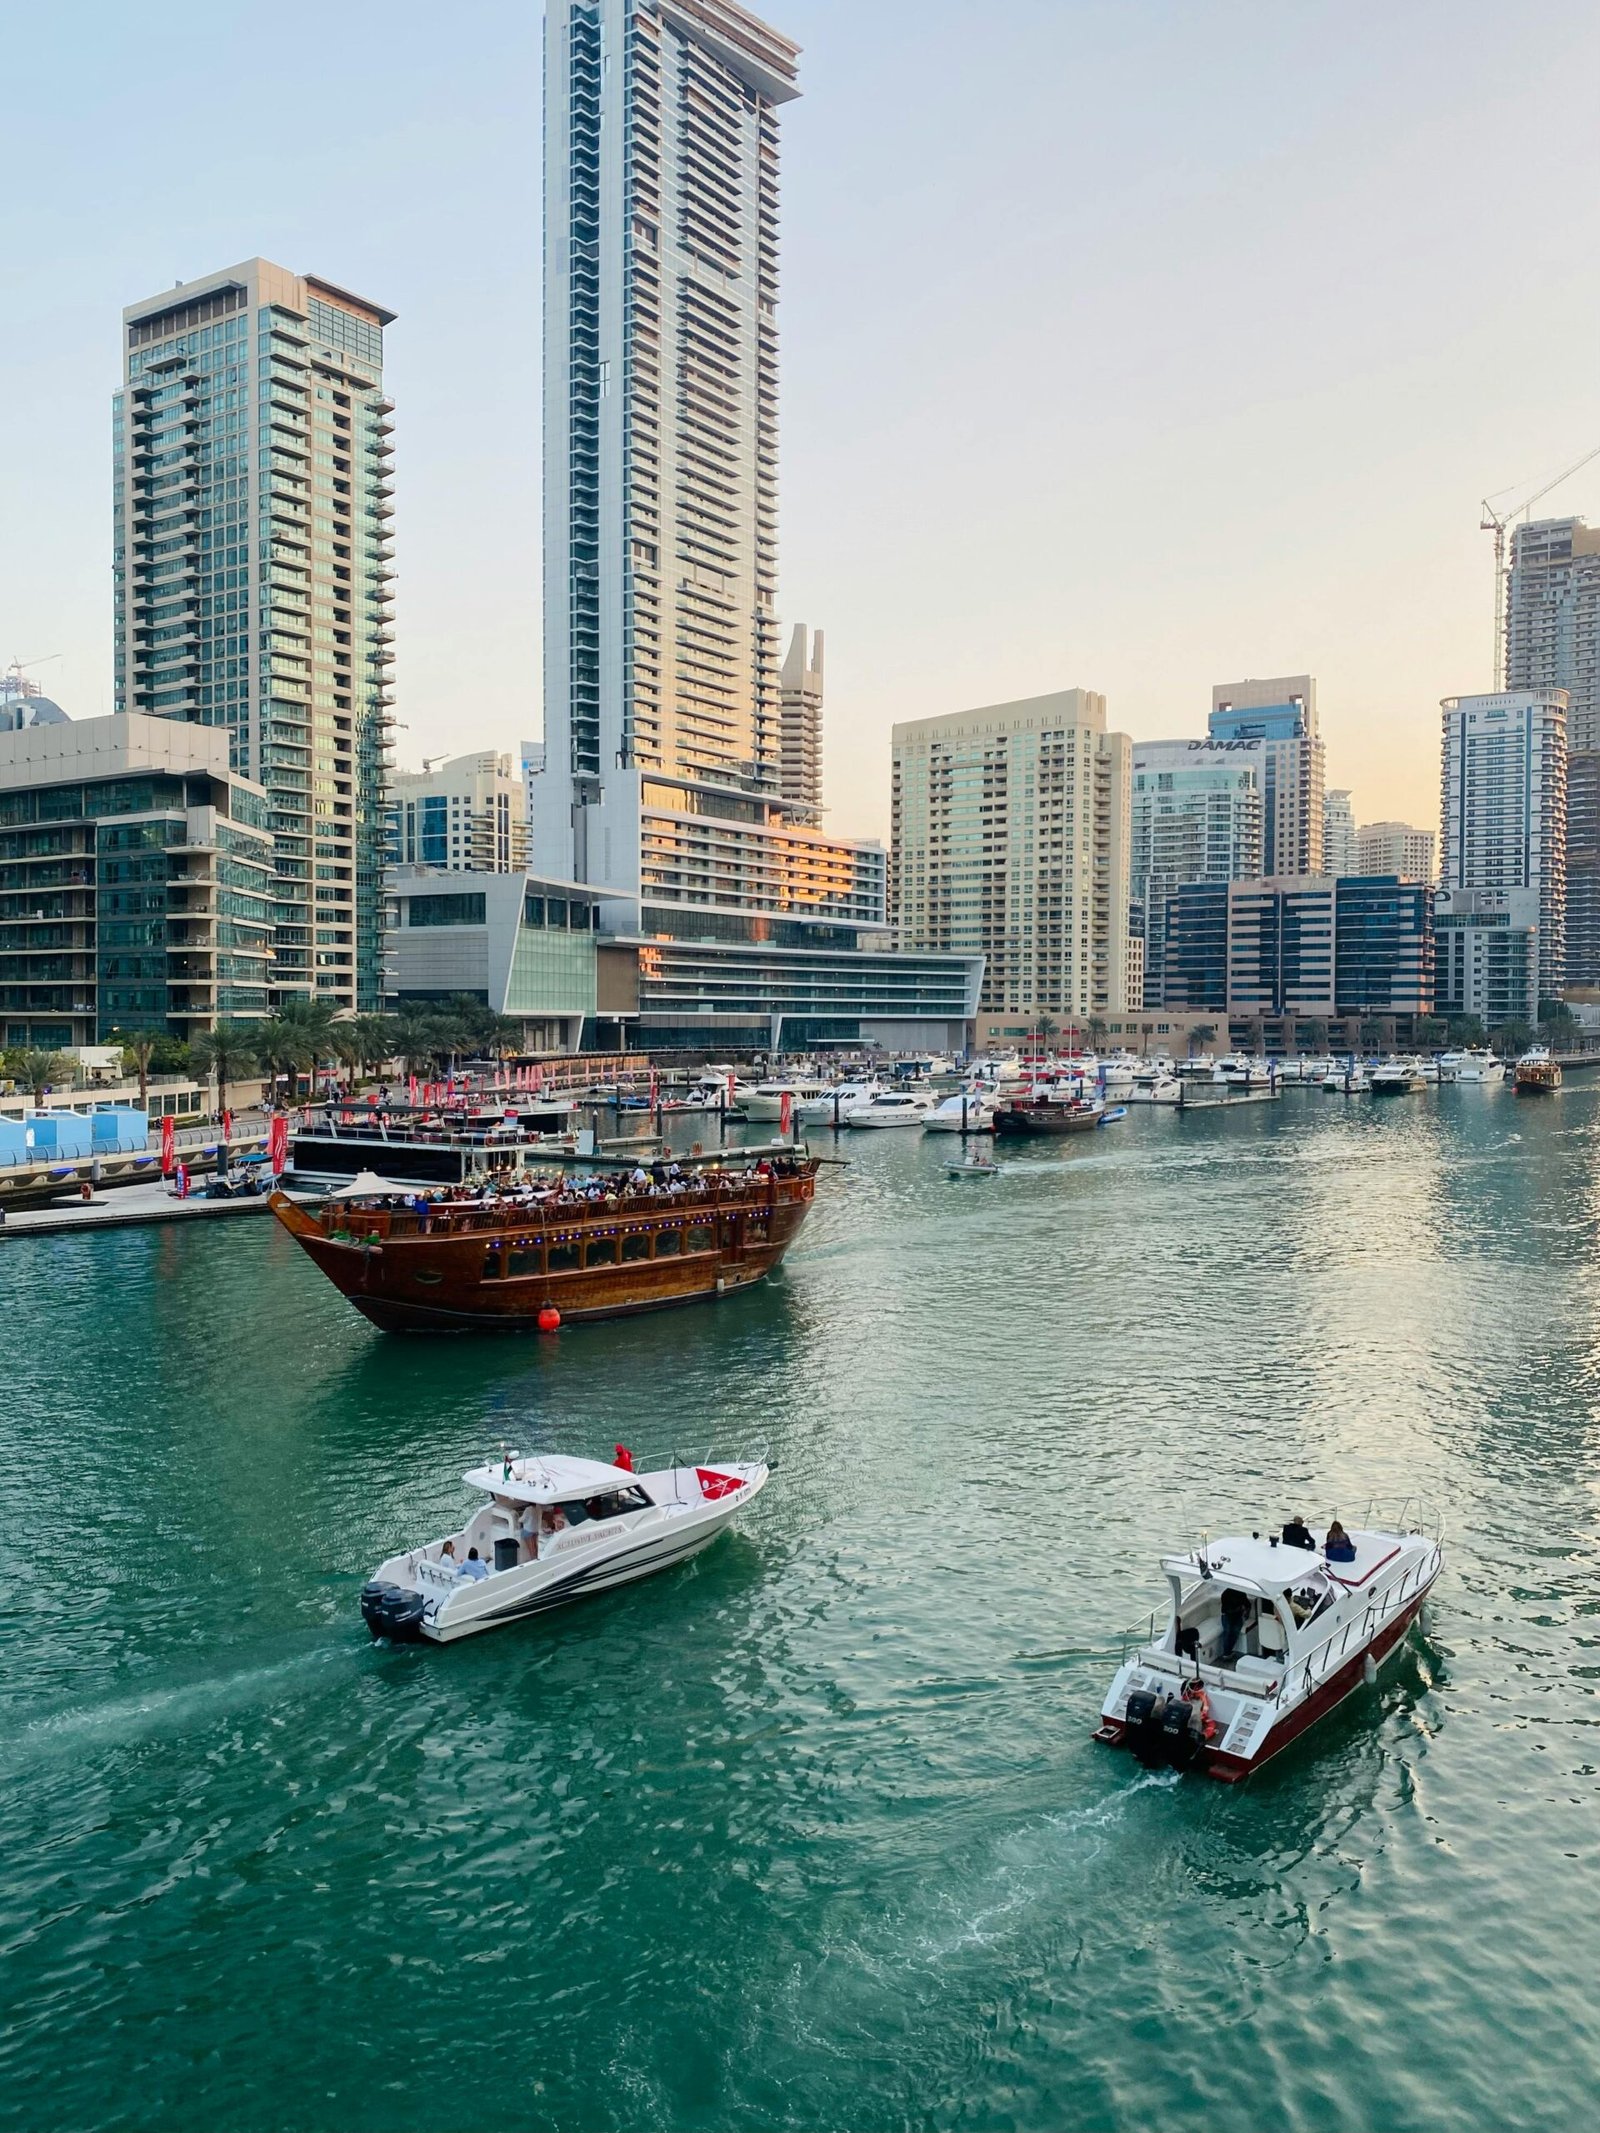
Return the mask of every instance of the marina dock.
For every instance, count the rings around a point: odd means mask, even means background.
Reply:
[[[198,1194],[179,1200],[159,1180],[118,1187],[89,1201],[66,1200],[39,1207],[8,1210],[0,1224],[0,1243],[21,1238],[179,1222],[270,1212],[265,1194],[231,1199],[210,1199]]]

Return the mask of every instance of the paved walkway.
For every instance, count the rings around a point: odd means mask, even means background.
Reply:
[[[181,1202],[155,1181],[103,1190],[87,1203],[79,1199],[63,1200],[46,1207],[8,1211],[0,1225],[0,1241],[89,1230],[199,1220],[204,1218],[268,1213],[266,1196],[210,1200],[196,1194]]]

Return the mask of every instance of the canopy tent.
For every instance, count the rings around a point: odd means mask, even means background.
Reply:
[[[357,1173],[348,1183],[334,1188],[328,1197],[340,1200],[389,1195],[411,1196],[416,1188],[405,1183],[385,1178],[370,1170],[364,1170]]]

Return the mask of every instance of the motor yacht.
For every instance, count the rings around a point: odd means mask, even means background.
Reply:
[[[1216,1061],[1209,1051],[1188,1054],[1183,1060],[1176,1063],[1175,1070],[1180,1076],[1209,1079],[1215,1073]]]
[[[797,1107],[797,1114],[801,1121],[808,1123],[845,1124],[853,1112],[881,1093],[882,1085],[875,1079],[844,1080],[825,1088],[816,1096],[801,1101]]]
[[[1364,1684],[1397,1652],[1443,1567],[1442,1527],[1428,1508],[1410,1500],[1391,1515],[1371,1506],[1364,1522],[1330,1550],[1327,1537],[1307,1548],[1261,1532],[1218,1539],[1160,1562],[1171,1593],[1164,1625],[1130,1633],[1094,1737],[1108,1745],[1129,1747],[1145,1764],[1194,1769],[1231,1782],[1248,1776]]]
[[[770,1470],[766,1461],[700,1462],[638,1474],[627,1466],[556,1454],[524,1457],[513,1451],[463,1476],[467,1485],[488,1497],[458,1531],[385,1560],[361,1592],[361,1611],[374,1638],[445,1642],[521,1619],[687,1560],[713,1541],[765,1486]]]
[[[1142,1062],[1126,1052],[1119,1052],[1101,1063],[1098,1075],[1100,1086],[1107,1097],[1126,1097],[1131,1090]]]
[[[1427,1077],[1418,1061],[1410,1058],[1390,1057],[1373,1069],[1370,1078],[1370,1090],[1373,1095],[1391,1095],[1420,1092],[1427,1087]]]
[[[925,1131],[977,1133],[991,1131],[999,1098],[993,1090],[983,1085],[971,1085],[944,1098],[923,1119]]]
[[[881,1089],[868,1101],[855,1107],[844,1122],[849,1128],[921,1128],[936,1106],[933,1092],[924,1089]]]
[[[1213,1081],[1236,1087],[1248,1088],[1269,1086],[1273,1078],[1273,1070],[1266,1059],[1239,1053],[1224,1056],[1216,1063],[1212,1075]]]
[[[817,1077],[798,1076],[768,1080],[757,1084],[740,1100],[748,1121],[769,1122],[781,1120],[785,1094],[791,1099],[791,1117],[799,1113],[804,1104],[817,1100],[828,1093],[828,1085]]]
[[[1491,1048],[1468,1048],[1442,1054],[1440,1060],[1441,1069],[1448,1067],[1453,1069],[1453,1078],[1459,1083],[1483,1084],[1503,1079],[1503,1063]]]
[[[1160,1105],[1182,1103],[1184,1086],[1167,1067],[1146,1067],[1134,1075],[1132,1084],[1126,1093],[1128,1103]]]
[[[1324,1092],[1351,1095],[1370,1093],[1371,1085],[1367,1071],[1361,1063],[1352,1059],[1343,1065],[1335,1063],[1324,1076],[1321,1085]]]

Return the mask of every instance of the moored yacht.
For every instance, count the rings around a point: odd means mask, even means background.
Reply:
[[[931,1132],[977,1133],[990,1131],[999,1099],[994,1090],[981,1086],[970,1086],[944,1098],[924,1117],[924,1129]]]
[[[1352,1059],[1343,1064],[1334,1063],[1324,1076],[1321,1085],[1325,1093],[1355,1094],[1370,1093],[1371,1084],[1366,1069],[1359,1061]]]
[[[921,1088],[881,1089],[868,1101],[854,1108],[843,1122],[851,1128],[920,1128],[933,1112],[935,1100],[932,1092]]]
[[[1370,1078],[1370,1090],[1373,1095],[1390,1095],[1421,1092],[1427,1085],[1427,1076],[1416,1059],[1391,1056],[1373,1069]]]
[[[1370,1508],[1365,1523],[1347,1534],[1334,1524],[1320,1543],[1304,1528],[1293,1535],[1314,1545],[1292,1545],[1278,1534],[1228,1537],[1161,1561],[1172,1599],[1164,1626],[1131,1638],[1102,1710],[1097,1740],[1131,1748],[1143,1762],[1196,1769],[1229,1782],[1248,1776],[1363,1684],[1396,1652],[1442,1569],[1442,1531],[1435,1517],[1409,1500],[1392,1518]]]
[[[688,1560],[711,1542],[764,1487],[770,1474],[765,1459],[677,1466],[640,1474],[623,1465],[553,1454],[525,1458],[514,1452],[464,1475],[465,1483],[488,1497],[459,1531],[393,1556],[380,1565],[361,1593],[361,1610],[373,1637],[444,1642],[508,1623]]]
[[[1183,1088],[1181,1083],[1167,1066],[1146,1066],[1134,1075],[1131,1086],[1126,1093],[1126,1099],[1129,1103],[1160,1105],[1181,1103],[1183,1099]]]
[[[853,1111],[871,1101],[881,1090],[882,1084],[874,1078],[839,1081],[823,1089],[815,1096],[801,1101],[797,1107],[797,1116],[806,1123],[845,1124]]]
[[[776,1078],[758,1083],[743,1096],[740,1107],[744,1110],[747,1119],[754,1122],[781,1121],[785,1094],[790,1098],[791,1116],[797,1115],[804,1104],[814,1101],[827,1093],[828,1085],[819,1078],[811,1076],[797,1076],[788,1078]]]
[[[1463,1050],[1443,1053],[1440,1059],[1441,1070],[1448,1068],[1453,1070],[1452,1078],[1459,1083],[1481,1084],[1501,1080],[1503,1076],[1503,1063],[1491,1048],[1467,1048]]]

